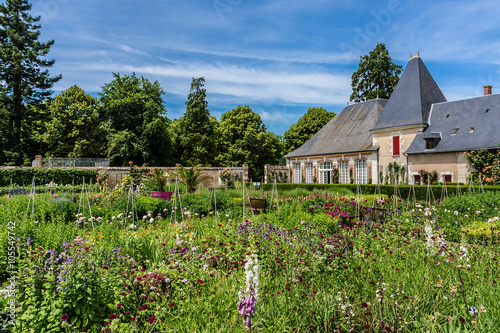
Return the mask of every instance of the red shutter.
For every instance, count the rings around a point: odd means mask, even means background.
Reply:
[[[400,147],[399,136],[393,136],[393,155],[400,155]]]

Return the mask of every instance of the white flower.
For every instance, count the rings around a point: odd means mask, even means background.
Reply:
[[[165,281],[166,283],[170,283],[172,281],[168,278],[166,278]]]
[[[150,221],[148,222],[153,223],[154,222],[154,218],[150,218]]]

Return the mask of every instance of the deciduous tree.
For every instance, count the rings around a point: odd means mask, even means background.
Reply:
[[[110,124],[110,130],[108,152],[108,156],[112,165],[126,165],[130,160],[139,165],[165,166],[173,163],[171,156],[172,150],[168,127],[170,122],[166,117],[166,111],[163,98],[164,92],[158,81],[152,82],[147,78],[139,77],[134,74],[130,75],[113,74],[115,80],[103,86],[100,100],[102,104],[104,113]]]
[[[290,126],[289,130],[284,133],[284,155],[300,147],[331,120],[336,114],[320,107],[314,107],[308,109],[306,113],[295,123]]]

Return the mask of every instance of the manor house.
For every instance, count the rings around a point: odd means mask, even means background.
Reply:
[[[411,57],[398,83],[389,99],[375,99],[349,105],[345,108],[301,147],[284,156],[291,171],[291,181],[295,183],[331,183],[335,181],[344,184],[355,183],[362,184],[382,182],[380,176],[387,177],[390,164],[396,163],[404,168],[409,183],[420,183],[419,170],[437,171],[439,182],[466,182],[467,176],[475,170],[467,164],[464,152],[483,148],[500,149],[500,94],[492,94],[492,87],[488,85],[484,86],[484,96],[448,102],[426,67],[419,55]]]

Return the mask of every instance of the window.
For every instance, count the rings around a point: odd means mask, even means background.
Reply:
[[[436,145],[436,140],[433,138],[429,138],[427,139],[426,140],[426,149],[435,149]]]
[[[452,175],[444,175],[444,182],[447,183],[451,183],[452,181]]]
[[[456,135],[460,130],[460,128],[454,128],[452,131],[451,135]]]
[[[419,185],[421,185],[421,179],[420,175],[414,175],[414,184]]]
[[[347,161],[341,161],[339,164],[339,180],[340,184],[350,184],[349,169],[349,162]]]
[[[332,166],[331,162],[324,162],[319,164],[319,183],[322,184],[328,184],[331,182]]]
[[[293,177],[294,175],[294,183],[301,183],[301,167],[300,163],[296,163],[295,165],[294,163]]]
[[[400,154],[400,137],[398,136],[393,136],[393,155],[395,156],[399,156]]]
[[[314,172],[313,163],[306,163],[306,183],[313,183]]]
[[[367,161],[362,159],[361,159],[356,162],[356,183],[359,184],[367,184]]]

